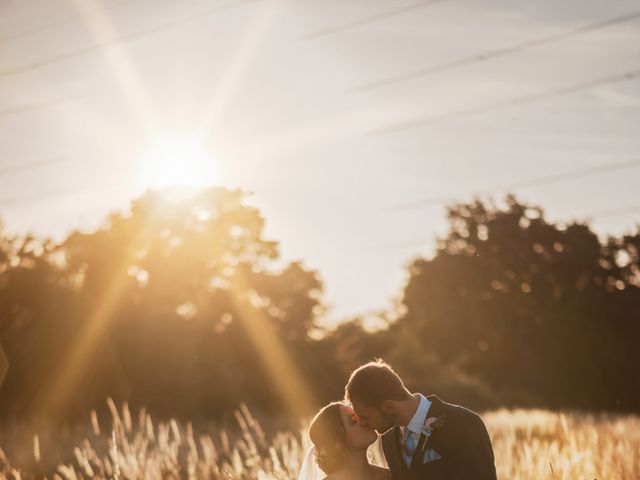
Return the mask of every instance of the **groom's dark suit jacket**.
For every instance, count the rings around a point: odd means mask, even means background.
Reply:
[[[440,425],[435,427],[429,437],[422,436],[415,451],[410,467],[407,466],[403,458],[402,436],[400,427],[394,427],[382,436],[382,443],[386,459],[392,474],[393,480],[496,480],[493,449],[486,427],[479,416],[466,408],[444,402],[434,395],[426,397],[432,402],[427,417],[440,417]],[[441,458],[423,464],[424,452],[430,449],[434,450]]]

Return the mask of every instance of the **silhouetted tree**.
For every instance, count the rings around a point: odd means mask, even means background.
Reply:
[[[16,415],[39,413],[63,418],[103,404],[106,396],[135,401],[162,413],[192,416],[231,409],[246,400],[270,408],[282,404],[256,343],[262,340],[250,330],[270,331],[284,351],[289,351],[304,373],[309,357],[300,354],[311,341],[307,335],[319,307],[322,284],[315,273],[296,263],[274,268],[278,255],[277,243],[263,239],[264,221],[257,209],[245,204],[243,192],[216,188],[190,194],[181,191],[151,192],[134,201],[129,212],[111,214],[103,228],[91,233],[75,232],[57,246],[48,241],[41,245],[33,238],[4,238],[1,247],[3,265],[0,291],[1,333],[12,366],[2,390],[2,413]]]
[[[409,268],[410,277],[403,294],[403,314],[393,329],[393,338],[402,348],[403,355],[390,353],[403,365],[429,357],[436,371],[452,367],[482,382],[482,386],[516,404],[532,404],[559,407],[612,408],[640,408],[640,282],[638,252],[639,234],[610,239],[604,246],[587,224],[574,223],[564,226],[547,222],[541,209],[520,203],[513,197],[508,197],[504,206],[478,201],[449,208],[450,232],[440,243],[434,258],[417,258]]]
[[[150,192],[132,202],[130,211],[111,214],[100,229],[89,233],[74,232],[60,243],[28,236],[10,236],[0,229],[0,339],[10,361],[10,371],[0,391],[0,416],[42,415],[64,421],[104,404],[105,396],[146,406],[155,413],[188,417],[220,415],[246,402],[255,407],[285,412],[284,392],[277,391],[270,353],[294,366],[317,404],[340,397],[348,372],[364,361],[381,356],[393,364],[412,389],[440,393],[446,398],[480,408],[503,405],[624,409],[640,410],[640,232],[601,241],[586,223],[562,225],[547,222],[541,209],[508,197],[503,205],[479,201],[449,207],[450,230],[431,258],[415,258],[397,310],[380,315],[386,328],[371,332],[358,317],[318,336],[317,319],[322,313],[322,284],[317,275],[298,262],[280,263],[277,243],[263,238],[264,220],[257,209],[246,204],[243,192],[214,188],[192,193],[176,191]]]

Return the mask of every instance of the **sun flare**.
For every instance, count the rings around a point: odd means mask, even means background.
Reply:
[[[204,148],[197,139],[186,136],[168,136],[157,140],[150,146],[142,156],[141,165],[140,180],[145,188],[162,188],[170,186],[201,187],[211,185],[218,180],[216,173],[218,160],[211,152]]]

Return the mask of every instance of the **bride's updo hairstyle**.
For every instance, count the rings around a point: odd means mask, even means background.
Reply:
[[[345,439],[346,431],[344,426],[340,409],[344,404],[340,402],[333,402],[322,408],[313,419],[309,428],[309,436],[315,448],[316,461],[318,465],[323,472],[328,475],[340,469],[345,463],[347,447]]]

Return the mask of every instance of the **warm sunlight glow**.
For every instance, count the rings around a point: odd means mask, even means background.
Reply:
[[[141,161],[140,181],[144,188],[160,188],[172,186],[201,187],[211,185],[217,181],[216,175],[217,159],[201,145],[197,139],[186,136],[169,136],[160,139],[153,143],[149,149],[143,154]]]

